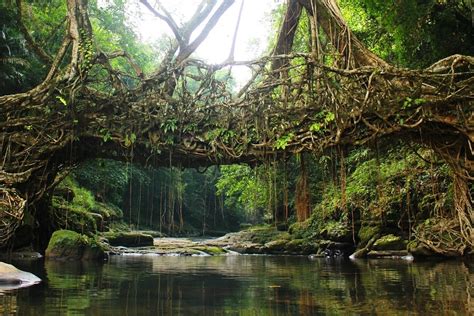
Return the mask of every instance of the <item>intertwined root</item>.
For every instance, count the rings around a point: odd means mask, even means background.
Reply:
[[[26,207],[26,200],[19,195],[14,189],[0,188],[0,246],[5,246],[11,239],[15,231],[23,220],[25,207]]]
[[[447,214],[438,214],[433,216],[415,229],[415,238],[427,246],[436,253],[448,256],[464,255],[468,249],[474,249],[474,233],[473,224],[474,214],[472,206],[472,196],[465,178],[455,175],[454,178],[454,212]]]

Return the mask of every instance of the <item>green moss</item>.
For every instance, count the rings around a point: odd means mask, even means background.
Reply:
[[[279,240],[274,240],[269,242],[265,244],[266,249],[271,253],[278,253],[285,252],[287,249],[287,245],[289,242],[288,240],[284,239],[277,239]]]
[[[114,246],[137,247],[142,247],[153,246],[154,240],[151,235],[144,234],[140,232],[109,232],[102,234],[108,241],[110,245]]]
[[[288,233],[279,231],[273,226],[257,226],[259,227],[254,227],[248,230],[250,234],[250,239],[253,243],[264,244],[265,244],[271,241],[279,239],[290,239],[290,237]]]
[[[374,242],[373,246],[373,250],[402,250],[407,248],[406,240],[405,242],[401,237],[393,235],[394,234],[391,234],[383,236]]]
[[[54,225],[58,228],[66,229],[71,230],[82,233],[89,234],[94,234],[97,230],[97,225],[96,218],[89,212],[79,208],[75,207],[59,197],[53,197],[53,203],[50,212],[54,220]]]
[[[109,220],[117,220],[123,217],[123,211],[119,208],[116,206],[112,204],[102,203],[99,202],[95,204],[95,206],[94,211],[103,216],[104,219]]]
[[[109,233],[112,232],[127,232],[131,230],[129,225],[122,221],[114,221],[116,222],[112,222],[109,226]]]
[[[97,232],[98,227],[102,229],[106,225],[112,221],[120,219],[123,215],[122,210],[114,205],[96,201],[92,192],[82,187],[75,181],[73,177],[68,176],[58,185],[57,192],[72,192],[72,200],[61,194],[52,197],[52,205],[51,212],[55,228],[71,230],[85,234],[91,235]]]
[[[380,232],[380,227],[378,226],[362,226],[359,231],[358,234],[358,235],[360,242],[361,245],[366,245],[370,239]]]
[[[53,247],[58,246],[72,247],[75,246],[81,246],[87,243],[87,239],[82,235],[76,232],[68,230],[59,230],[55,232],[54,232],[50,240],[49,245]]]
[[[145,230],[140,230],[139,232],[143,234],[152,236],[154,238],[163,238],[167,236],[165,234],[158,231],[149,230],[151,231]]]
[[[70,230],[59,230],[54,232],[49,242],[46,252],[46,258],[69,260],[94,259],[104,258],[104,251],[101,245],[94,239]]]

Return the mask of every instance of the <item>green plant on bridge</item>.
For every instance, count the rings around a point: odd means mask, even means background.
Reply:
[[[324,111],[319,112],[315,117],[316,120],[319,120],[310,125],[310,131],[316,133],[324,132],[324,131],[328,126],[331,122],[335,121],[335,114],[332,112],[324,110]]]
[[[280,149],[284,150],[290,143],[294,137],[295,135],[294,133],[290,133],[279,137],[275,142],[275,146],[274,144],[275,149]]]

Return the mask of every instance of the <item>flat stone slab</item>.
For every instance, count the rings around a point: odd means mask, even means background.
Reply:
[[[20,270],[13,266],[13,265],[2,262],[0,262],[0,292],[7,290],[12,290],[20,288],[28,287],[41,282],[41,279],[31,273]]]

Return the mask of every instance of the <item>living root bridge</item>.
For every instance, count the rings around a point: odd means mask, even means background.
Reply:
[[[274,55],[246,63],[229,61],[221,65],[210,65],[176,53],[177,47],[187,52],[196,46],[184,35],[154,74],[144,75],[127,53],[108,54],[95,51],[91,39],[93,32],[88,21],[87,4],[81,0],[68,0],[68,35],[53,61],[49,74],[43,83],[24,93],[0,97],[1,154],[0,183],[3,200],[0,211],[0,247],[9,241],[27,205],[33,212],[39,201],[45,198],[60,179],[58,175],[85,159],[103,157],[156,166],[164,165],[201,166],[242,162],[257,163],[271,156],[307,151],[320,152],[335,146],[363,145],[382,137],[398,138],[431,148],[452,167],[457,183],[455,190],[457,205],[447,217],[464,247],[454,249],[452,243],[437,240],[435,245],[428,242],[436,236],[418,235],[420,240],[439,253],[463,253],[473,246],[473,224],[472,196],[468,184],[474,177],[473,151],[474,131],[474,57],[455,55],[442,60],[424,70],[409,70],[392,67],[371,55],[355,60],[355,54],[350,53],[351,45],[358,45],[354,36],[345,39],[347,44],[336,52],[326,52],[326,56],[346,56],[330,66],[319,51],[304,53],[290,52],[294,34],[282,28]],[[233,95],[227,87],[227,80],[217,80],[217,71],[233,64],[244,64],[254,70],[254,79],[239,92]],[[110,60],[124,55],[136,73],[129,75],[134,83],[127,85],[122,81],[119,71],[112,67]],[[316,23],[322,23],[327,19],[339,19],[338,15],[329,14],[314,17]],[[60,62],[69,51],[73,54],[68,65],[60,69]],[[205,10],[201,9],[193,18],[205,20]],[[341,42],[337,34],[331,39],[335,44]],[[287,13],[289,23],[297,23],[299,16],[291,21]],[[349,31],[341,27],[341,34],[347,35]],[[78,47],[90,47],[88,53]],[[435,235],[443,235],[442,226]],[[362,48],[357,46],[357,54],[362,54]],[[44,210],[37,209],[36,217]]]

